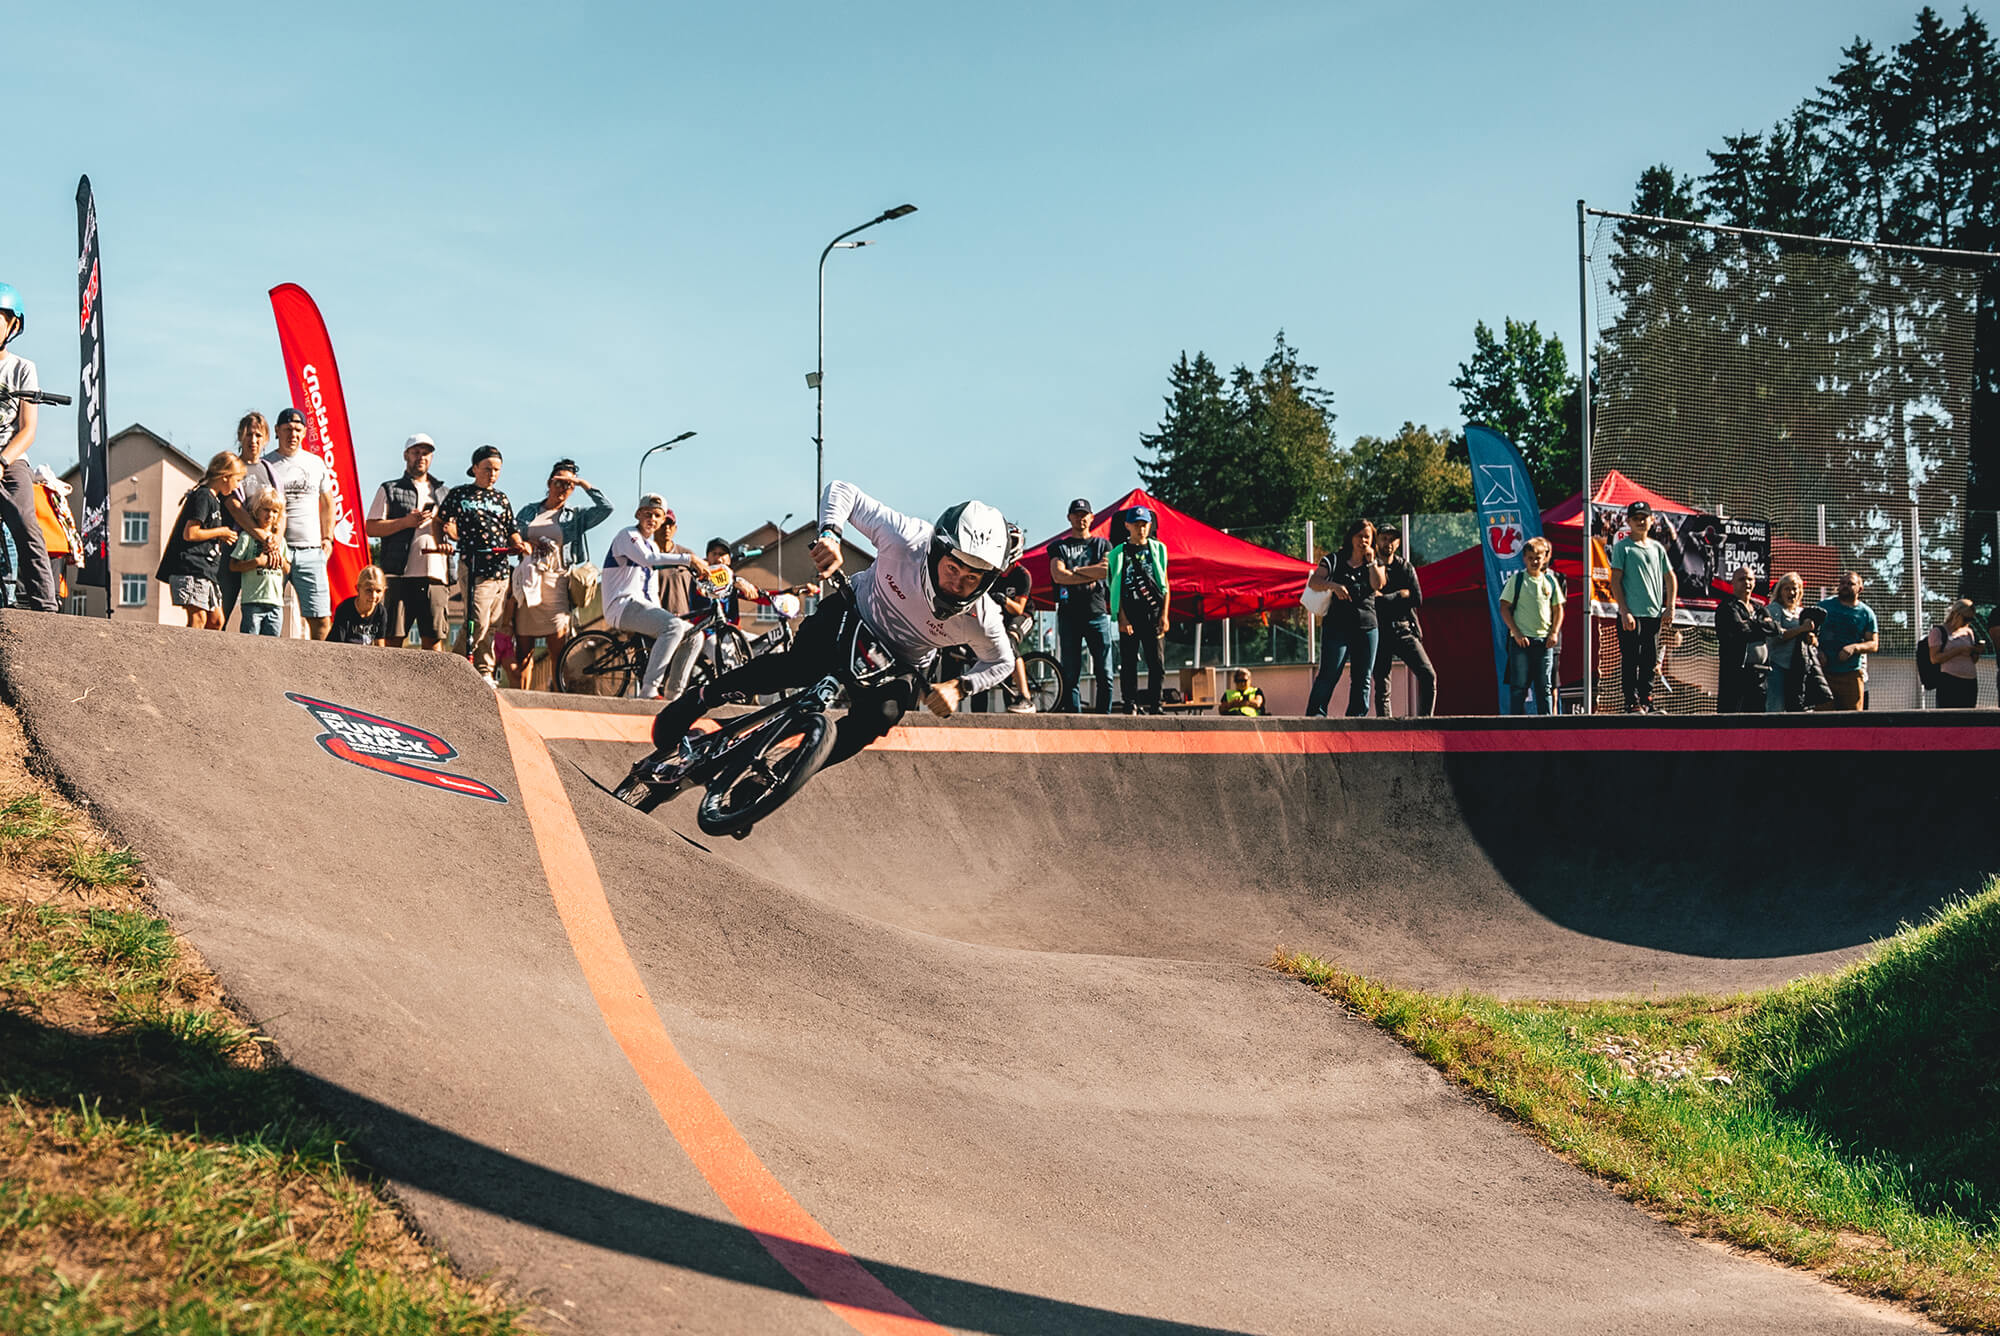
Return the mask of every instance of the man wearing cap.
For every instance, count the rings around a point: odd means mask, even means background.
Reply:
[[[264,490],[277,490],[285,501],[285,541],[292,563],[285,577],[296,592],[301,615],[306,619],[312,639],[325,640],[331,623],[333,609],[327,569],[335,517],[334,479],[321,457],[302,448],[307,429],[303,415],[294,407],[280,411],[273,431],[278,445],[250,467],[243,490],[246,505]]]
[[[1627,508],[1627,535],[1612,544],[1608,580],[1619,611],[1619,651],[1626,713],[1655,713],[1652,692],[1658,669],[1661,627],[1671,628],[1677,596],[1677,581],[1666,548],[1650,535],[1653,517],[1650,504],[1640,500]]]
[[[477,672],[497,687],[494,639],[508,591],[512,556],[528,554],[529,549],[518,533],[515,514],[508,497],[496,485],[504,463],[500,449],[489,444],[476,449],[466,475],[474,480],[451,489],[440,506],[435,522],[442,537],[453,543],[459,555],[466,613],[459,651],[469,655]]]
[[[675,650],[689,630],[689,622],[661,605],[661,578],[666,572],[693,569],[707,575],[707,564],[670,541],[675,518],[659,494],[642,495],[635,513],[635,524],[620,531],[611,542],[602,571],[601,582],[605,621],[616,630],[653,638],[653,646],[636,690],[641,699],[656,698]],[[663,532],[669,535],[663,547],[659,539]]]
[[[1059,650],[1067,685],[1065,712],[1080,712],[1084,646],[1088,644],[1097,680],[1095,712],[1108,714],[1111,704],[1111,677],[1108,654],[1112,625],[1107,591],[1109,539],[1090,534],[1094,513],[1087,499],[1077,498],[1069,504],[1070,533],[1049,544],[1050,569],[1056,603]]]
[[[403,451],[405,474],[380,485],[367,513],[366,534],[381,541],[376,563],[387,573],[389,644],[402,647],[414,629],[426,650],[441,649],[448,620],[449,591],[446,554],[439,543],[434,522],[444,492],[429,472],[435,445],[429,436],[419,432],[407,438]]]

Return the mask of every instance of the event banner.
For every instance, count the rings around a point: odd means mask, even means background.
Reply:
[[[324,459],[333,480],[335,513],[331,536],[334,541],[328,568],[332,597],[335,604],[353,595],[357,577],[369,560],[361,508],[358,476],[342,389],[332,347],[321,314],[310,296],[296,284],[283,284],[270,290],[293,404],[305,417],[307,432],[303,447]]]
[[[1734,596],[1734,572],[1747,564],[1757,576],[1757,593],[1769,596],[1771,531],[1769,521],[1665,509],[1655,509],[1651,534],[1665,545],[1677,582],[1676,623],[1711,627],[1720,601]],[[1591,598],[1593,615],[1614,618],[1618,611],[1608,582],[1610,546],[1627,534],[1624,505],[1593,503],[1591,510]]]
[[[1509,575],[1523,567],[1526,542],[1541,535],[1540,513],[1523,459],[1514,444],[1499,432],[1475,423],[1465,429],[1485,567],[1498,690],[1498,713],[1507,714],[1511,704],[1506,684],[1507,634],[1500,612],[1500,594]]]
[[[99,236],[92,188],[86,174],[80,180],[76,195],[79,243],[80,378],[76,414],[81,509],[82,569],[75,583],[110,589],[108,557],[108,438],[104,380],[102,292]],[[106,616],[110,615],[111,599],[106,598]]]

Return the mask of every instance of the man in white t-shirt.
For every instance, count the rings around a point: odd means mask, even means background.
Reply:
[[[435,516],[446,489],[428,472],[436,446],[428,435],[419,432],[407,438],[403,453],[406,465],[404,476],[382,483],[367,510],[366,534],[381,543],[377,562],[387,574],[390,644],[402,646],[414,628],[426,650],[442,649],[448,618],[449,589],[446,551],[436,536]]]
[[[0,517],[12,535],[19,560],[19,605],[25,609],[54,612],[59,608],[55,578],[35,506],[35,485],[26,456],[37,435],[38,405],[9,398],[0,399],[0,467]],[[5,350],[9,341],[25,329],[25,307],[20,295],[11,285],[0,283],[0,384],[12,391],[31,391],[39,389],[34,363]]]
[[[293,407],[279,413],[274,431],[278,445],[249,470],[248,498],[274,487],[285,496],[285,540],[293,563],[286,577],[297,593],[301,614],[306,620],[313,640],[326,639],[333,613],[327,569],[335,517],[334,482],[325,461],[301,447],[307,430],[303,415]]]

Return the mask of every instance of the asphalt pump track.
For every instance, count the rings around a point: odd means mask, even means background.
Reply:
[[[159,905],[457,1264],[512,1284],[551,1332],[1877,1332],[1910,1322],[1812,1279],[1682,1238],[1492,1116],[1387,1037],[1264,965],[1279,945],[1408,985],[1565,997],[1749,989],[1836,964],[1991,870],[1977,851],[2000,715],[1364,722],[971,717],[914,723],[813,783],[743,842],[700,836],[686,797],[646,817],[606,792],[643,748],[648,713],[625,704],[493,692],[453,657],[0,613],[0,679],[45,773],[144,856]]]

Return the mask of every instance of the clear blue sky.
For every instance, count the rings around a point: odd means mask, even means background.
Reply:
[[[918,514],[977,494],[1045,535],[1076,493],[1102,503],[1134,482],[1137,436],[1159,420],[1167,366],[1185,348],[1229,365],[1261,361],[1281,326],[1336,395],[1339,437],[1459,423],[1451,381],[1477,319],[1534,318],[1576,352],[1575,200],[1621,208],[1648,163],[1698,170],[1724,133],[1768,126],[1822,80],[1857,33],[1886,47],[1908,36],[1915,5],[1882,3],[1472,4],[571,5],[23,3],[6,12],[10,164],[0,276],[24,290],[31,324],[15,350],[38,362],[45,388],[75,389],[74,183],[86,171],[97,189],[104,250],[109,415],[114,429],[139,420],[198,457],[228,446],[238,414],[287,402],[267,289],[292,280],[319,300],[340,358],[365,491],[400,469],[400,441],[420,429],[440,441],[439,472],[456,481],[477,443],[501,445],[515,501],[538,494],[550,461],[567,453],[629,513],[642,448],[692,426],[701,435],[648,467],[691,537],[738,533],[811,503],[816,256],[833,234],[907,200],[921,210],[828,262],[828,470]],[[35,458],[60,468],[75,457],[70,410],[46,409]]]

